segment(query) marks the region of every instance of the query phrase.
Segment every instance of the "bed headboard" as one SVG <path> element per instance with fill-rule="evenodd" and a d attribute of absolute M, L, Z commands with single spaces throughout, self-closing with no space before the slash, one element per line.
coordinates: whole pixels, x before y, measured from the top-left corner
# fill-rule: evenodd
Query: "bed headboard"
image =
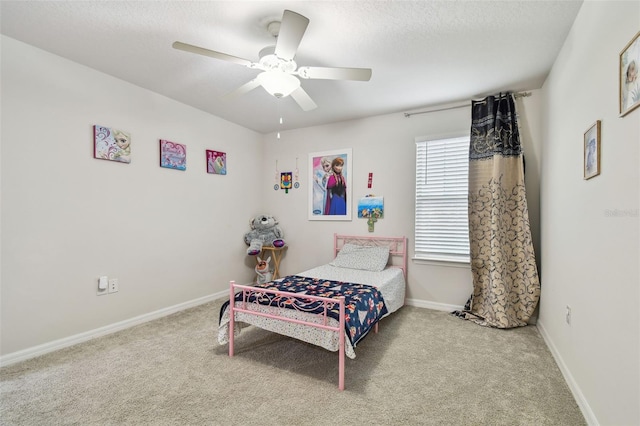
<path fill-rule="evenodd" d="M 395 267 L 402 268 L 406 280 L 407 276 L 407 241 L 406 237 L 389 237 L 363 236 L 343 235 L 334 233 L 334 258 L 346 243 L 368 246 L 376 246 L 389 247 L 389 265 Z"/>

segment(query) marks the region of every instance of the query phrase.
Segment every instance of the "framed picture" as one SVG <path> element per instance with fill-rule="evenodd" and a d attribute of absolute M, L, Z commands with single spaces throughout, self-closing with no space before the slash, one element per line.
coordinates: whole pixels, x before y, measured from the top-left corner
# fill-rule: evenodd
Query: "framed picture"
<path fill-rule="evenodd" d="M 160 167 L 182 170 L 186 170 L 186 145 L 160 139 Z"/>
<path fill-rule="evenodd" d="M 310 153 L 308 166 L 309 174 L 309 193 L 308 220 L 345 221 L 350 221 L 352 216 L 351 190 L 349 183 L 352 176 L 352 148 L 348 149 Z"/>
<path fill-rule="evenodd" d="M 584 133 L 584 180 L 589 179 L 600 174 L 600 156 L 601 134 L 601 121 L 599 120 Z"/>
<path fill-rule="evenodd" d="M 226 153 L 212 150 L 206 150 L 207 168 L 207 173 L 214 174 L 227 175 L 227 164 Z"/>
<path fill-rule="evenodd" d="M 127 163 L 131 163 L 131 138 L 130 134 L 121 130 L 109 128 L 104 126 L 94 125 L 94 158 Z"/>
<path fill-rule="evenodd" d="M 623 116 L 640 106 L 640 81 L 638 78 L 638 67 L 640 64 L 640 33 L 639 31 L 620 53 L 619 66 L 619 96 L 620 116 Z"/>

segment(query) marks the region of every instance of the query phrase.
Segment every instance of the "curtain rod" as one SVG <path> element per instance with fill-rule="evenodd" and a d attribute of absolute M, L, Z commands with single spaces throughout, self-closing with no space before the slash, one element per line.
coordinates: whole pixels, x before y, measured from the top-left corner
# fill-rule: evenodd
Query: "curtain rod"
<path fill-rule="evenodd" d="M 470 101 L 459 104 L 450 106 L 437 109 L 432 109 L 423 111 L 408 113 L 405 112 L 404 115 L 407 119 L 413 115 L 423 114 L 433 112 L 444 111 L 454 109 L 470 106 Z M 514 98 L 518 98 L 531 96 L 531 92 L 519 92 L 514 94 Z"/>

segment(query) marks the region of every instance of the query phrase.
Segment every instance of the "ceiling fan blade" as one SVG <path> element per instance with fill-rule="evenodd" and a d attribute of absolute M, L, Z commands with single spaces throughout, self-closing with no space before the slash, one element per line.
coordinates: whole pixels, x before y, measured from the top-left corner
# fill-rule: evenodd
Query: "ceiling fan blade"
<path fill-rule="evenodd" d="M 301 77 L 307 79 L 319 79 L 342 80 L 365 81 L 369 81 L 372 74 L 372 70 L 367 68 L 339 68 L 317 67 L 309 67 L 305 66 L 298 69 L 297 74 Z"/>
<path fill-rule="evenodd" d="M 309 111 L 318 107 L 302 87 L 298 87 L 297 89 L 293 91 L 290 95 L 298 104 L 304 111 Z"/>
<path fill-rule="evenodd" d="M 198 54 L 242 65 L 249 67 L 253 63 L 248 60 L 223 53 L 207 49 L 184 43 L 176 41 L 172 46 L 176 49 Z"/>
<path fill-rule="evenodd" d="M 258 79 L 257 78 L 248 82 L 234 90 L 226 94 L 221 98 L 225 99 L 231 99 L 244 94 L 260 86 Z"/>
<path fill-rule="evenodd" d="M 285 60 L 291 60 L 294 58 L 303 36 L 309 23 L 309 19 L 301 15 L 285 9 L 277 38 L 275 54 L 279 57 Z"/>

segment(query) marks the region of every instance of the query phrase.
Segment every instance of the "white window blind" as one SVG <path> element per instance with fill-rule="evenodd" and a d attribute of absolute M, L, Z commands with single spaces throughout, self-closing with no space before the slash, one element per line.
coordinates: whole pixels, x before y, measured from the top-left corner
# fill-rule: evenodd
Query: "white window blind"
<path fill-rule="evenodd" d="M 417 141 L 416 146 L 416 195 L 415 228 L 415 258 L 460 262 L 469 262 L 468 203 L 469 136 L 464 137 L 423 141 Z"/>

